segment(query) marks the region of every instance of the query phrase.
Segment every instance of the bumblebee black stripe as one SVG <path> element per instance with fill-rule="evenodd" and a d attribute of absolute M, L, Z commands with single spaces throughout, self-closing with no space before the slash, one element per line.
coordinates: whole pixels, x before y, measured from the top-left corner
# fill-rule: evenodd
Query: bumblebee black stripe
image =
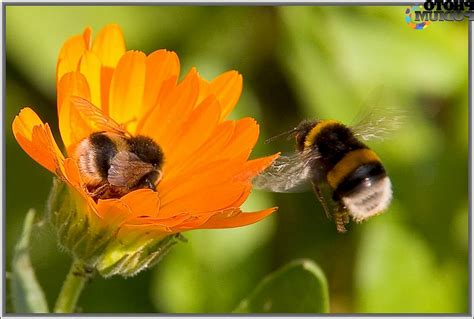
<path fill-rule="evenodd" d="M 349 175 L 355 171 L 358 167 L 374 162 L 380 162 L 380 160 L 376 154 L 371 150 L 367 148 L 359 149 L 346 153 L 342 159 L 332 168 L 327 173 L 326 178 L 329 185 L 334 189 Z"/>
<path fill-rule="evenodd" d="M 368 148 L 365 144 L 356 139 L 350 129 L 344 125 L 337 122 L 333 122 L 322 128 L 320 132 L 314 137 L 313 148 L 314 146 L 321 155 L 321 161 L 328 170 L 332 169 L 346 154 L 355 150 Z"/>
<path fill-rule="evenodd" d="M 356 190 L 359 185 L 361 185 L 364 180 L 374 181 L 378 180 L 387 176 L 384 168 L 380 162 L 376 161 L 359 166 L 357 169 L 345 177 L 339 184 L 334 192 L 334 199 L 336 200 L 347 195 Z"/>
<path fill-rule="evenodd" d="M 117 152 L 116 147 L 110 138 L 101 132 L 92 134 L 89 138 L 90 143 L 94 147 L 95 157 L 95 161 L 97 168 L 98 172 L 102 178 L 106 179 L 108 175 L 108 171 L 110 167 L 110 160 L 114 157 Z"/>

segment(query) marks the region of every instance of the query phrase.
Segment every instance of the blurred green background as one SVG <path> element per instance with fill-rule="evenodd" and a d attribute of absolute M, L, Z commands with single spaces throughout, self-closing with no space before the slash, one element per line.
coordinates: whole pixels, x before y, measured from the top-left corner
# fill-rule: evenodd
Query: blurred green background
<path fill-rule="evenodd" d="M 239 70 L 245 79 L 243 95 L 231 117 L 253 116 L 261 125 L 261 138 L 252 156 L 266 155 L 279 150 L 292 151 L 294 144 L 283 139 L 264 146 L 263 139 L 295 126 L 303 118 L 334 118 L 349 123 L 367 102 L 403 109 L 408 115 L 403 127 L 388 140 L 369 144 L 382 158 L 393 183 L 394 198 L 389 212 L 361 224 L 351 224 L 348 234 L 337 234 L 333 223 L 327 220 L 312 192 L 297 194 L 273 194 L 255 191 L 243 207 L 249 211 L 278 204 L 280 211 L 260 223 L 239 229 L 195 231 L 184 234 L 190 242 L 179 245 L 156 267 L 133 278 L 94 279 L 86 288 L 79 302 L 82 312 L 231 312 L 264 276 L 296 258 L 310 258 L 319 264 L 328 278 L 331 313 L 378 312 L 468 312 L 468 22 L 435 22 L 423 31 L 413 30 L 405 23 L 405 7 L 143 7 L 6 6 L 6 13 L 6 229 L 7 267 L 9 271 L 14 244 L 19 236 L 23 219 L 30 206 L 42 211 L 53 177 L 27 156 L 14 141 L 11 131 L 12 120 L 22 106 L 32 106 L 43 120 L 50 123 L 59 142 L 55 102 L 55 68 L 58 51 L 63 42 L 89 25 L 96 31 L 113 21 L 122 27 L 128 48 L 150 52 L 162 48 L 177 51 L 184 74 L 194 65 L 204 77 L 210 79 L 229 69 Z M 58 249 L 53 231 L 43 223 L 33 233 L 32 260 L 49 303 L 53 304 L 71 262 L 70 256 Z M 12 311 L 11 298 L 7 294 L 7 311 Z"/>

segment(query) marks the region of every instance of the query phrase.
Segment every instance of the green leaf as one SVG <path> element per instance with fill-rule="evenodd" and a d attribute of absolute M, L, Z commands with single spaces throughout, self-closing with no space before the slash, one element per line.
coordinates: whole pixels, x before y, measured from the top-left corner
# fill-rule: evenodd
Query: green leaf
<path fill-rule="evenodd" d="M 327 281 L 324 274 L 320 268 L 311 260 L 304 259 L 302 260 L 296 260 L 288 264 L 266 277 L 247 298 L 243 300 L 234 312 L 239 313 L 329 313 L 329 298 Z"/>
<path fill-rule="evenodd" d="M 15 250 L 12 265 L 12 297 L 15 310 L 18 313 L 48 313 L 48 308 L 45 296 L 42 289 L 37 280 L 30 260 L 29 253 L 30 236 L 33 226 L 35 214 L 34 210 L 30 209 L 27 214 L 25 220 L 21 237 L 15 248 Z"/>

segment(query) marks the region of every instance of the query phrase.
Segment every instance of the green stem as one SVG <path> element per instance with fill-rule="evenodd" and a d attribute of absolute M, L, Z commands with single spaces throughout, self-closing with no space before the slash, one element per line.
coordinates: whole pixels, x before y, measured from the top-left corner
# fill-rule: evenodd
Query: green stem
<path fill-rule="evenodd" d="M 56 304 L 54 310 L 55 313 L 73 313 L 75 310 L 77 302 L 86 282 L 89 278 L 90 274 L 86 270 L 85 265 L 79 260 L 75 260 L 72 265 L 66 278 L 63 284 L 62 288 L 56 301 Z"/>

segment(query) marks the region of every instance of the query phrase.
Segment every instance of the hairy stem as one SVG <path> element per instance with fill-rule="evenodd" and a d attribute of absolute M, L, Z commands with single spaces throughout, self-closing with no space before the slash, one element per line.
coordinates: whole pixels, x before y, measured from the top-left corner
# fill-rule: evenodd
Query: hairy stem
<path fill-rule="evenodd" d="M 83 289 L 85 284 L 90 277 L 91 273 L 83 262 L 79 260 L 75 260 L 71 266 L 58 297 L 56 303 L 54 310 L 55 313 L 72 313 L 75 311 L 77 302 Z"/>

